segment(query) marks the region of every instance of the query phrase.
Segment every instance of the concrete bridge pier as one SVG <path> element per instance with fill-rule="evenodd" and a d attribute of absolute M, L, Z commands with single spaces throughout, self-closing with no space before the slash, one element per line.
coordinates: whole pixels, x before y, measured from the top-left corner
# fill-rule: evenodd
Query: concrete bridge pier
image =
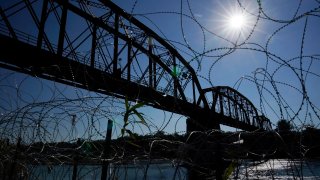
<path fill-rule="evenodd" d="M 193 118 L 188 118 L 186 123 L 187 123 L 187 143 L 186 157 L 189 162 L 187 166 L 188 172 L 188 179 L 213 179 L 222 180 L 225 169 L 227 166 L 226 162 L 224 162 L 222 155 L 222 148 L 217 136 L 221 133 L 218 131 L 214 132 L 211 130 L 220 130 L 220 125 L 215 121 L 211 118 L 206 118 L 212 121 L 204 121 L 203 119 Z"/>

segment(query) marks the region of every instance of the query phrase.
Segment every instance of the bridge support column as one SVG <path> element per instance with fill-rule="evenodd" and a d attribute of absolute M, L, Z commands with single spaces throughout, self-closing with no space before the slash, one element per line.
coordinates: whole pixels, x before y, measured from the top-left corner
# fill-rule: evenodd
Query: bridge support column
<path fill-rule="evenodd" d="M 226 162 L 223 161 L 222 154 L 222 149 L 217 137 L 216 137 L 220 132 L 213 132 L 207 133 L 207 131 L 214 130 L 220 130 L 220 125 L 212 118 L 207 117 L 206 120 L 197 118 L 188 118 L 186 122 L 187 124 L 187 131 L 188 141 L 186 142 L 188 145 L 187 156 L 191 160 L 187 167 L 188 171 L 188 179 L 203 179 L 214 178 L 218 180 L 221 180 L 225 169 Z"/>
<path fill-rule="evenodd" d="M 187 134 L 189 134 L 194 131 L 200 131 L 204 132 L 212 130 L 220 130 L 220 124 L 219 124 L 217 119 L 209 117 L 203 117 L 201 116 L 197 118 L 188 118 L 186 121 L 186 128 Z"/>

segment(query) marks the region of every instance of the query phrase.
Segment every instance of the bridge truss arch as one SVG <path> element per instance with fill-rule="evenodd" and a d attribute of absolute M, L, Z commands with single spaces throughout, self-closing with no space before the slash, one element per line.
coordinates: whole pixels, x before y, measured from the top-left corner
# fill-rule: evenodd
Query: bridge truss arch
<path fill-rule="evenodd" d="M 271 130 L 272 128 L 271 124 L 269 119 L 264 116 L 259 114 L 256 108 L 250 100 L 246 98 L 246 97 L 236 90 L 230 87 L 226 86 L 218 86 L 204 89 L 205 95 L 207 97 L 212 97 L 208 100 L 209 104 L 210 110 L 218 114 L 223 117 L 228 117 L 223 120 L 222 124 L 229 125 L 229 123 L 233 124 L 232 120 L 237 120 L 239 124 L 239 127 L 247 127 L 243 129 L 252 129 Z"/>

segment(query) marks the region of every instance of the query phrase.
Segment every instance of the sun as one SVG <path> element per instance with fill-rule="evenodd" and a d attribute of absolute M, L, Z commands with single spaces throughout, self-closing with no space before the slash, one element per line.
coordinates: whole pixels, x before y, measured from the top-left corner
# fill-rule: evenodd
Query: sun
<path fill-rule="evenodd" d="M 217 11 L 212 12 L 212 17 L 209 18 L 213 20 L 208 21 L 210 24 L 210 29 L 223 39 L 234 44 L 240 44 L 244 41 L 246 41 L 250 38 L 253 38 L 253 31 L 262 31 L 257 28 L 259 17 L 259 12 L 254 1 L 244 1 L 247 3 L 241 3 L 241 7 L 236 1 L 226 1 L 226 3 L 217 3 Z"/>
<path fill-rule="evenodd" d="M 247 19 L 245 15 L 240 13 L 238 13 L 234 14 L 230 15 L 230 16 L 227 21 L 228 22 L 228 26 L 230 29 L 231 30 L 240 31 L 244 29 L 242 28 L 245 28 L 247 24 Z"/>

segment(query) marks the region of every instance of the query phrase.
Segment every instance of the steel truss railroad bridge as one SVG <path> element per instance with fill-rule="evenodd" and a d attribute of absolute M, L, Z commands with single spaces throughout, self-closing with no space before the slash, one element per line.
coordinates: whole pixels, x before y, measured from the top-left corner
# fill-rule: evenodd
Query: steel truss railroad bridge
<path fill-rule="evenodd" d="M 188 131 L 197 130 L 219 129 L 221 124 L 241 129 L 247 131 L 260 130 L 271 130 L 271 123 L 266 117 L 259 115 L 253 104 L 244 96 L 234 89 L 222 86 L 207 88 L 202 88 L 195 72 L 188 62 L 173 46 L 141 22 L 110 1 L 106 0 L 93 1 L 83 0 L 11 0 L 12 4 L 5 9 L 1 7 L 0 32 L 0 67 L 50 80 L 104 94 L 137 101 L 142 101 L 155 108 L 180 114 L 188 117 L 187 126 Z"/>

